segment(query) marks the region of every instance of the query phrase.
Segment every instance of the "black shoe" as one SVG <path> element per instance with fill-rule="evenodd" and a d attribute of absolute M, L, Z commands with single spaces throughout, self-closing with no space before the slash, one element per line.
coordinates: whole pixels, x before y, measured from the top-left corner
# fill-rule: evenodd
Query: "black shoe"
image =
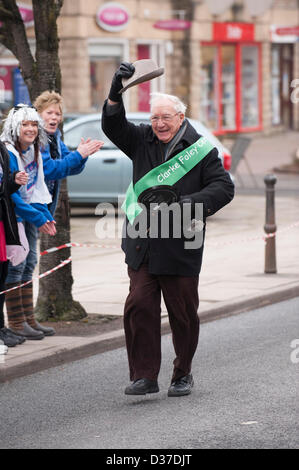
<path fill-rule="evenodd" d="M 4 328 L 2 329 L 0 329 L 0 338 L 7 347 L 14 347 L 19 344 L 18 340 L 7 334 L 5 333 Z"/>
<path fill-rule="evenodd" d="M 153 381 L 146 378 L 142 378 L 133 382 L 130 386 L 126 387 L 125 391 L 124 393 L 128 395 L 144 395 L 148 393 L 155 393 L 159 392 L 159 389 L 157 381 Z"/>
<path fill-rule="evenodd" d="M 173 382 L 172 383 L 168 390 L 168 396 L 171 397 L 176 397 L 180 396 L 189 395 L 194 384 L 192 374 L 189 374 L 185 376 L 178 379 Z"/>
<path fill-rule="evenodd" d="M 34 329 L 41 332 L 46 336 L 50 336 L 55 335 L 56 332 L 55 332 L 54 328 L 50 327 L 47 327 L 42 325 L 35 320 L 35 324 Z"/>
<path fill-rule="evenodd" d="M 40 340 L 44 338 L 44 334 L 40 331 L 38 331 L 30 327 L 27 322 L 23 322 L 20 328 L 16 329 L 10 328 L 10 330 L 20 336 L 25 337 L 25 339 L 32 340 Z"/>
<path fill-rule="evenodd" d="M 18 335 L 8 328 L 5 327 L 0 330 L 2 331 L 8 336 L 13 338 L 14 339 L 18 340 L 18 344 L 23 344 L 26 340 L 26 338 Z"/>

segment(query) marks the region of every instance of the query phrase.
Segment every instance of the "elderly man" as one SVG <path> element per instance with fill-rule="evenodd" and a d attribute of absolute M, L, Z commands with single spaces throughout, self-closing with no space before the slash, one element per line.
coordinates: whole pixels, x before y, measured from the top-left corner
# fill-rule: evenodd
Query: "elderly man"
<path fill-rule="evenodd" d="M 134 65 L 123 62 L 113 78 L 109 96 L 103 107 L 102 126 L 105 133 L 133 162 L 133 182 L 127 194 L 130 204 L 125 204 L 126 214 L 122 247 L 124 251 L 130 280 L 130 288 L 124 310 L 124 324 L 131 383 L 125 390 L 126 395 L 142 395 L 159 392 L 158 377 L 161 361 L 161 292 L 168 312 L 175 353 L 174 366 L 168 396 L 189 395 L 194 382 L 191 371 L 192 360 L 198 344 L 199 328 L 198 308 L 199 304 L 198 283 L 202 263 L 203 245 L 187 247 L 185 234 L 177 235 L 177 217 L 171 217 L 168 210 L 169 236 L 165 237 L 160 229 L 163 222 L 163 210 L 157 210 L 157 205 L 176 204 L 183 210 L 189 206 L 190 221 L 196 212 L 196 205 L 202 207 L 203 221 L 231 201 L 234 195 L 234 186 L 228 173 L 224 170 L 216 149 L 197 133 L 185 117 L 186 106 L 175 96 L 156 93 L 151 102 L 151 125 L 142 124 L 137 126 L 127 120 L 121 93 L 122 79 L 134 75 Z M 151 230 L 154 217 L 161 220 L 157 230 Z M 136 228 L 146 220 L 147 228 L 136 234 Z"/>

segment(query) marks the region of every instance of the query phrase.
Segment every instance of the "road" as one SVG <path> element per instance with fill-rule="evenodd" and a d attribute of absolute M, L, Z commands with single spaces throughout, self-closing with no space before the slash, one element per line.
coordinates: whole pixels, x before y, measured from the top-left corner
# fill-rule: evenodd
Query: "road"
<path fill-rule="evenodd" d="M 0 385 L 0 448 L 103 449 L 181 449 L 274 448 L 299 448 L 298 392 L 299 364 L 299 330 L 298 326 L 299 302 L 298 298 L 261 309 L 203 324 L 201 330 L 199 347 L 193 365 L 195 387 L 191 396 L 176 398 L 167 398 L 173 355 L 171 336 L 163 336 L 163 360 L 159 380 L 160 390 L 158 394 L 141 397 L 124 396 L 123 391 L 128 382 L 126 353 L 124 349 L 115 350 Z"/>

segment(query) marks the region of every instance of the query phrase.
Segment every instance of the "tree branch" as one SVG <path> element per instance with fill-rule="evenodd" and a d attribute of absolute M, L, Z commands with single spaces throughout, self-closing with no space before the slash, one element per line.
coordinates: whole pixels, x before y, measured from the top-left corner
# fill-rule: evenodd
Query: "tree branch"
<path fill-rule="evenodd" d="M 21 68 L 24 80 L 29 84 L 32 79 L 34 67 L 34 60 L 30 50 L 30 48 L 27 37 L 24 23 L 17 5 L 16 0 L 0 0 L 0 7 L 10 14 L 9 19 L 7 16 L 5 22 L 0 30 L 0 40 L 5 47 L 9 49 L 18 60 Z"/>
<path fill-rule="evenodd" d="M 13 16 L 12 12 L 9 11 L 0 4 L 0 19 L 1 21 L 5 21 L 7 19 L 13 20 L 14 16 Z"/>

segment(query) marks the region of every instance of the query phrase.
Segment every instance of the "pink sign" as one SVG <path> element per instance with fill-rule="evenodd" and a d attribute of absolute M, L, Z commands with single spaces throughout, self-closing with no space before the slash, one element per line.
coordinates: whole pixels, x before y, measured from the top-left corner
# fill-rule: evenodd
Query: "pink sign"
<path fill-rule="evenodd" d="M 173 30 L 185 30 L 190 28 L 191 26 L 191 22 L 189 21 L 177 19 L 172 19 L 168 20 L 161 20 L 155 23 L 153 26 L 158 29 Z"/>
<path fill-rule="evenodd" d="M 28 5 L 22 3 L 18 3 L 18 5 L 21 15 L 22 19 L 26 26 L 32 25 L 34 20 L 34 17 L 32 7 L 31 7 Z"/>
<path fill-rule="evenodd" d="M 124 6 L 118 3 L 114 2 L 108 2 L 103 5 L 98 11 L 96 16 L 96 20 L 99 26 L 103 29 L 111 32 L 115 32 L 123 30 L 127 25 L 129 21 L 130 17 L 129 13 Z"/>

